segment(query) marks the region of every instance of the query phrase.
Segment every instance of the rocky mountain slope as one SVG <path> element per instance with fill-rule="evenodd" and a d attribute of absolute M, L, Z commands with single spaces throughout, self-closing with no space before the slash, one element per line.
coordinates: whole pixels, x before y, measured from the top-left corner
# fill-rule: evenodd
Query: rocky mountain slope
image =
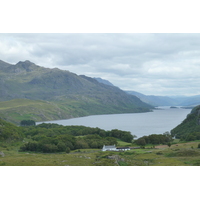
<path fill-rule="evenodd" d="M 14 65 L 0 61 L 0 101 L 8 101 L 18 99 L 25 99 L 37 101 L 42 100 L 46 102 L 51 102 L 65 113 L 64 116 L 68 116 L 68 118 L 96 114 L 130 113 L 133 112 L 143 112 L 150 111 L 153 107 L 143 102 L 138 98 L 136 96 L 130 95 L 116 87 L 103 84 L 92 78 L 83 75 L 79 76 L 66 70 L 61 70 L 56 68 L 52 69 L 41 67 L 29 61 L 21 62 L 21 61 Z M 54 117 L 51 119 L 59 119 L 59 117 Z M 0 116 L 2 109 L 0 106 Z M 20 105 L 18 109 L 20 113 Z M 45 113 L 43 113 L 44 117 Z"/>
<path fill-rule="evenodd" d="M 93 78 L 96 80 L 100 83 L 106 84 L 107 85 L 114 86 L 112 83 L 107 80 L 100 78 Z"/>

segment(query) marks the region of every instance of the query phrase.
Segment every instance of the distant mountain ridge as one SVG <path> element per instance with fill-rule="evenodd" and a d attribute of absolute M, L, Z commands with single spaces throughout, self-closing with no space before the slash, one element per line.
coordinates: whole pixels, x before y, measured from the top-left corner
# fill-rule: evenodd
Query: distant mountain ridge
<path fill-rule="evenodd" d="M 142 101 L 154 106 L 177 106 L 177 101 L 172 98 L 165 96 L 158 96 L 150 95 L 146 95 L 133 91 L 125 91 L 129 94 L 134 95 L 141 99 Z"/>
<path fill-rule="evenodd" d="M 153 106 L 190 106 L 194 107 L 198 105 L 200 105 L 200 95 L 190 96 L 189 97 L 183 96 L 163 96 L 149 95 L 145 95 L 141 93 L 134 91 L 124 91 L 127 92 L 129 94 L 133 95 L 137 97 L 142 101 Z M 107 85 L 111 85 L 114 86 L 113 84 L 106 80 L 99 78 L 95 78 L 98 82 L 103 83 Z"/>
<path fill-rule="evenodd" d="M 194 106 L 200 105 L 200 95 L 192 96 L 188 97 L 184 96 L 164 96 L 146 95 L 133 91 L 125 91 L 129 94 L 135 95 L 136 96 L 142 100 L 144 102 L 154 106 Z"/>
<path fill-rule="evenodd" d="M 194 107 L 200 104 L 200 95 L 192 96 L 188 97 L 184 96 L 163 96 L 149 95 L 145 95 L 141 93 L 134 91 L 124 91 L 127 93 L 133 95 L 137 97 L 142 101 L 153 106 L 177 106 Z M 99 83 L 103 83 L 103 84 L 115 86 L 112 83 L 107 80 L 99 78 L 95 78 Z"/>
<path fill-rule="evenodd" d="M 181 104 L 183 106 L 195 106 L 200 105 L 200 95 L 197 95 L 188 97 L 178 98 L 178 99 L 180 103 L 178 104 Z"/>
<path fill-rule="evenodd" d="M 51 102 L 57 107 L 63 111 L 62 116 L 68 116 L 68 118 L 90 115 L 101 114 L 132 113 L 130 112 L 145 112 L 150 111 L 153 107 L 143 102 L 138 98 L 125 92 L 114 86 L 99 83 L 96 79 L 82 75 L 79 76 L 74 73 L 65 70 L 45 68 L 37 65 L 29 61 L 21 61 L 14 65 L 0 61 L 0 101 L 8 101 L 18 99 L 27 99 L 36 101 L 41 100 L 48 102 Z M 47 120 L 61 119 L 59 117 L 52 113 L 52 119 L 48 118 Z M 43 119 L 45 121 L 45 110 L 42 111 Z M 18 108 L 16 113 L 20 113 L 20 109 Z M 34 118 L 37 122 L 37 113 Z M 34 102 L 36 106 L 38 102 Z M 42 105 L 46 105 L 44 101 Z M 1 109 L 0 111 L 0 117 L 1 115 Z"/>

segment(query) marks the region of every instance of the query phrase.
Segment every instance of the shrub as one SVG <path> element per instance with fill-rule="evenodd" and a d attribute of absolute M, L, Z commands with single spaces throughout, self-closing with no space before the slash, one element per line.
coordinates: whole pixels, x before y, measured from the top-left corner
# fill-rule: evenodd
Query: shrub
<path fill-rule="evenodd" d="M 189 157 L 194 156 L 199 156 L 200 154 L 199 152 L 192 150 L 179 150 L 181 151 L 172 152 L 165 155 L 168 157 L 180 157 L 185 156 L 183 157 L 187 156 Z"/>
<path fill-rule="evenodd" d="M 160 151 L 155 154 L 159 155 L 163 155 L 163 152 Z"/>
<path fill-rule="evenodd" d="M 21 126 L 35 126 L 36 124 L 34 120 L 22 120 L 20 123 Z"/>
<path fill-rule="evenodd" d="M 70 148 L 68 146 L 66 149 L 66 153 L 70 153 Z"/>
<path fill-rule="evenodd" d="M 127 163 L 123 161 L 119 161 L 118 164 L 121 166 L 128 166 L 128 163 Z"/>

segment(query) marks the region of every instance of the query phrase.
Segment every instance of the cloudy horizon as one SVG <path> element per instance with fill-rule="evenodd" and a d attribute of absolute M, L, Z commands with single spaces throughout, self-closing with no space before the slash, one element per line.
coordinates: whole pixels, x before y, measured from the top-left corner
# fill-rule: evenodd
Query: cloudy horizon
<path fill-rule="evenodd" d="M 125 34 L 119 33 L 115 34 L 111 33 L 106 34 L 98 33 L 73 33 L 48 34 L 44 33 L 40 34 L 16 34 L 0 34 L 0 60 L 10 63 L 15 64 L 20 61 L 30 60 L 36 64 L 48 68 L 57 68 L 75 73 L 79 75 L 84 75 L 92 77 L 99 77 L 108 80 L 116 86 L 124 90 L 136 91 L 148 95 L 172 96 L 177 95 L 184 95 L 188 96 L 195 95 L 199 95 L 200 75 L 200 34 L 195 33 L 187 34 L 182 33 L 176 34 L 172 33 L 168 34 L 160 33 L 155 34 L 141 33 L 129 33 Z"/>

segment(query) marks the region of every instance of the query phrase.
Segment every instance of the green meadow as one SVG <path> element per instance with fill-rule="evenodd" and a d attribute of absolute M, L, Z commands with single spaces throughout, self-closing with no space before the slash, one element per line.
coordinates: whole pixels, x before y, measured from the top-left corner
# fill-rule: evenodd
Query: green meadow
<path fill-rule="evenodd" d="M 19 146 L 8 146 L 4 145 L 0 151 L 4 153 L 4 157 L 0 155 L 0 165 L 3 166 L 200 166 L 200 150 L 198 147 L 199 141 L 192 141 L 194 142 L 180 143 L 174 144 L 170 147 L 166 146 L 168 145 L 157 146 L 154 148 L 149 147 L 144 149 L 131 149 L 130 151 L 122 152 L 102 152 L 101 149 L 84 149 L 71 151 L 70 153 L 47 153 L 25 152 L 19 152 Z"/>
<path fill-rule="evenodd" d="M 199 106 L 198 109 L 194 109 L 182 124 L 173 130 L 173 134 L 177 136 L 175 140 L 169 133 L 159 134 L 161 135 L 154 134 L 136 139 L 128 132 L 115 129 L 110 131 L 106 131 L 98 128 L 92 128 L 81 126 L 65 126 L 54 124 L 41 124 L 36 126 L 24 127 L 20 127 L 0 119 L 0 166 L 200 166 L 200 132 L 196 132 L 199 130 Z M 31 107 L 32 104 L 37 104 L 38 108 L 41 106 L 48 106 L 48 102 L 27 100 L 10 101 L 11 107 L 16 109 L 20 103 L 26 106 Z M 131 150 L 123 152 L 118 152 L 110 151 L 102 152 L 101 149 L 104 145 L 110 145 L 115 144 L 119 147 L 132 147 Z M 9 104 L 10 103 L 2 102 L 0 104 L 0 112 L 6 110 L 6 112 L 10 109 Z M 185 130 L 187 127 L 187 132 L 180 135 L 178 130 Z M 139 149 L 134 149 L 134 147 L 139 147 Z M 181 129 L 182 125 L 185 127 Z"/>
<path fill-rule="evenodd" d="M 66 119 L 80 116 L 87 115 L 87 113 L 85 113 L 80 110 L 79 113 L 75 113 L 74 109 L 76 109 L 81 105 L 77 105 L 75 101 L 73 104 L 70 100 L 65 102 L 57 102 L 40 100 L 20 99 L 16 99 L 12 100 L 0 102 L 0 117 L 5 120 L 11 122 L 15 124 L 19 124 L 21 120 L 27 119 L 25 120 L 44 121 L 48 121 L 60 119 Z M 74 106 L 70 106 L 70 104 L 72 105 Z"/>

